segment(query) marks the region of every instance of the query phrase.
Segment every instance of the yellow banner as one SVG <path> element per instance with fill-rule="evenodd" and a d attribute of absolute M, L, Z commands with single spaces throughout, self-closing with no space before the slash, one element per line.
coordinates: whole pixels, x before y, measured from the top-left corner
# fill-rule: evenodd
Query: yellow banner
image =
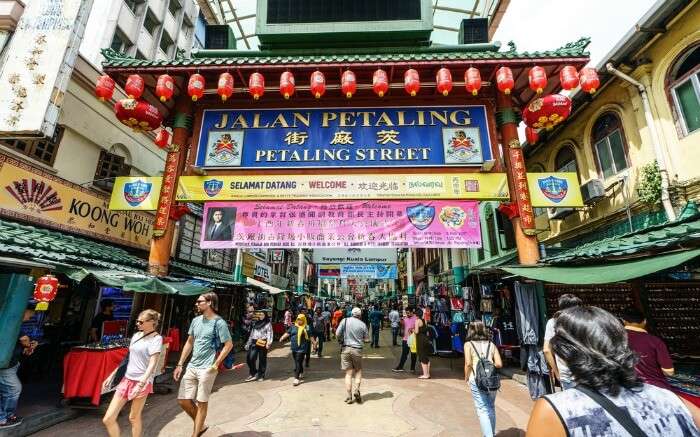
<path fill-rule="evenodd" d="M 158 201 L 161 189 L 162 177 L 116 177 L 109 205 L 109 209 L 115 211 L 139 210 L 144 211 L 153 211 L 157 210 Z"/>
<path fill-rule="evenodd" d="M 47 227 L 84 235 L 101 240 L 144 249 L 148 249 L 153 226 L 153 215 L 135 212 L 118 212 L 109 210 L 107 196 L 97 191 L 74 184 L 7 156 L 0 155 L 0 215 L 11 219 L 25 221 Z"/>
<path fill-rule="evenodd" d="M 389 199 L 451 199 L 474 200 L 505 200 L 509 199 L 506 173 L 422 174 L 378 174 L 318 175 L 257 175 L 235 176 L 180 176 L 177 197 L 177 201 L 226 201 L 249 200 L 366 200 Z"/>
<path fill-rule="evenodd" d="M 548 173 L 527 173 L 531 202 L 533 207 L 551 207 L 555 208 L 574 207 L 582 207 L 584 206 L 579 183 L 577 173 L 573 172 L 552 172 Z"/>

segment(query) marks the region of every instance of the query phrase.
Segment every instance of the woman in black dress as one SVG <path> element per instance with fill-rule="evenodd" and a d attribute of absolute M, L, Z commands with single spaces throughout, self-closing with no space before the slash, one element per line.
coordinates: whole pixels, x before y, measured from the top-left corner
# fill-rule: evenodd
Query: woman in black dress
<path fill-rule="evenodd" d="M 418 318 L 415 325 L 416 335 L 416 339 L 417 357 L 421 365 L 423 373 L 418 379 L 430 379 L 430 367 L 429 352 L 431 348 L 430 340 L 428 334 L 428 328 L 426 320 L 423 317 L 423 311 L 420 309 L 416 309 L 416 314 Z"/>

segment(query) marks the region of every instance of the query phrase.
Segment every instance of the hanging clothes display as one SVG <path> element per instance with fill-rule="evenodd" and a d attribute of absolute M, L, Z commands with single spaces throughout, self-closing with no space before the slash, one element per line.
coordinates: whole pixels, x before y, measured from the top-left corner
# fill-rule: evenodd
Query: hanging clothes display
<path fill-rule="evenodd" d="M 518 331 L 522 345 L 537 345 L 540 338 L 538 316 L 538 310 L 536 294 L 536 288 L 534 284 L 524 284 L 519 282 L 515 282 L 515 291 L 517 307 L 517 319 Z"/>

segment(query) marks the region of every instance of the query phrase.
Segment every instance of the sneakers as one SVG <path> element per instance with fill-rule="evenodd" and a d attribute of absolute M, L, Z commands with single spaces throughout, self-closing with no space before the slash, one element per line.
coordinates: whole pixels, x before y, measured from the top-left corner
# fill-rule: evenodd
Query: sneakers
<path fill-rule="evenodd" d="M 347 404 L 351 404 L 355 402 L 354 401 L 352 394 L 349 393 L 345 400 L 346 405 Z"/>
<path fill-rule="evenodd" d="M 0 424 L 0 429 L 6 429 L 15 427 L 21 425 L 23 420 L 20 416 L 13 415 L 4 422 L 4 423 Z"/>
<path fill-rule="evenodd" d="M 243 381 L 245 382 L 249 382 L 253 381 L 257 379 L 256 376 L 252 375 L 254 376 L 250 376 Z"/>
<path fill-rule="evenodd" d="M 358 404 L 362 404 L 362 400 L 361 395 L 359 390 L 357 390 L 354 395 L 354 398 L 355 400 Z"/>
<path fill-rule="evenodd" d="M 293 384 L 293 386 L 298 386 L 300 384 L 300 380 L 298 379 L 294 379 Z"/>
<path fill-rule="evenodd" d="M 394 368 L 393 367 L 392 372 L 399 373 L 404 372 L 404 369 L 402 368 Z"/>
<path fill-rule="evenodd" d="M 261 376 L 257 378 L 257 381 L 262 382 L 264 382 L 265 378 L 262 376 Z"/>

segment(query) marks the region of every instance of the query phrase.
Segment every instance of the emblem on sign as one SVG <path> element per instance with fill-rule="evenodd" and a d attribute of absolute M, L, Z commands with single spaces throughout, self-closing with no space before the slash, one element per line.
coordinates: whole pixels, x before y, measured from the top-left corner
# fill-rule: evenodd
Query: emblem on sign
<path fill-rule="evenodd" d="M 407 207 L 406 210 L 409 220 L 418 230 L 424 230 L 430 226 L 434 219 L 435 215 L 435 207 L 419 204 L 415 206 Z"/>
<path fill-rule="evenodd" d="M 471 163 L 478 164 L 483 162 L 479 132 L 477 128 L 449 128 L 443 130 L 443 142 L 445 146 L 445 162 L 448 164 L 467 164 Z"/>
<path fill-rule="evenodd" d="M 126 201 L 130 206 L 135 207 L 142 203 L 149 195 L 152 187 L 152 183 L 148 183 L 142 180 L 138 180 L 130 183 L 125 183 L 123 191 L 124 197 Z"/>
<path fill-rule="evenodd" d="M 223 181 L 215 179 L 211 179 L 203 182 L 203 187 L 206 193 L 209 197 L 213 197 L 217 195 L 221 190 L 223 186 Z"/>
<path fill-rule="evenodd" d="M 243 138 L 243 131 L 229 131 L 227 132 L 212 132 L 213 142 L 210 137 L 210 143 L 208 148 L 207 161 L 207 165 L 220 165 L 235 166 L 240 165 L 241 151 L 241 146 Z"/>
<path fill-rule="evenodd" d="M 441 209 L 439 216 L 439 220 L 445 227 L 453 229 L 457 229 L 461 228 L 464 224 L 467 216 L 465 211 L 461 207 L 446 206 Z"/>
<path fill-rule="evenodd" d="M 566 196 L 568 192 L 568 183 L 566 179 L 560 178 L 553 176 L 538 179 L 538 186 L 545 197 L 555 203 L 561 202 Z"/>

